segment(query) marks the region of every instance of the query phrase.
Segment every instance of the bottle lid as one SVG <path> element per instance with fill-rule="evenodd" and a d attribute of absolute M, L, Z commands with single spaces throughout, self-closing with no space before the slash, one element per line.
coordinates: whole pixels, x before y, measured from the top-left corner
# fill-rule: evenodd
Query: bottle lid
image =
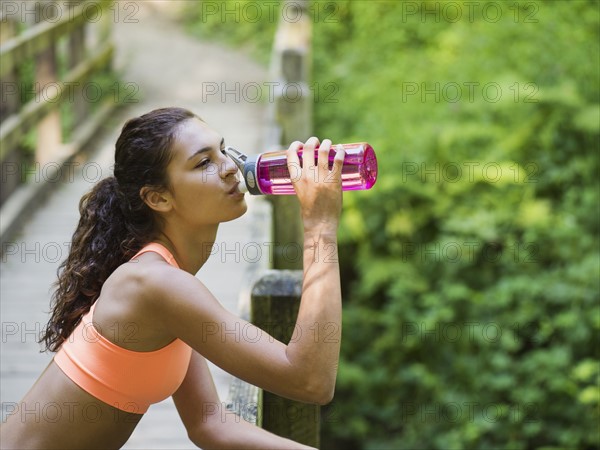
<path fill-rule="evenodd" d="M 260 188 L 257 177 L 257 169 L 258 155 L 252 155 L 247 157 L 244 165 L 243 174 L 244 180 L 249 193 L 253 195 L 262 195 L 263 193 Z"/>

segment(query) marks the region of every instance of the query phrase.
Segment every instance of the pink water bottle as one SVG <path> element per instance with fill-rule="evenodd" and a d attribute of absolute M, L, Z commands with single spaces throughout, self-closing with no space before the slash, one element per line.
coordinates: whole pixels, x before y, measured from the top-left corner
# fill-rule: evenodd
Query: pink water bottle
<path fill-rule="evenodd" d="M 295 194 L 287 164 L 286 150 L 261 153 L 257 155 L 246 155 L 231 147 L 226 147 L 225 152 L 236 164 L 242 173 L 248 192 L 254 195 L 268 194 L 283 195 Z M 370 189 L 375 183 L 377 175 L 377 160 L 372 147 L 367 142 L 342 144 L 345 151 L 345 156 L 342 171 L 342 190 L 363 190 Z M 329 155 L 329 166 L 331 170 L 335 153 L 335 145 L 332 145 Z M 302 160 L 302 149 L 298 153 L 301 162 Z M 317 150 L 315 150 L 315 164 L 317 159 Z"/>

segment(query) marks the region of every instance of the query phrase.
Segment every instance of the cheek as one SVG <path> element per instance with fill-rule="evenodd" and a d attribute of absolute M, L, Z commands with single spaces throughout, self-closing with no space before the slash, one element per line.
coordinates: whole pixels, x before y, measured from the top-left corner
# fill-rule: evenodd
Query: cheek
<path fill-rule="evenodd" d="M 200 173 L 182 175 L 174 187 L 176 201 L 182 207 L 186 209 L 202 207 L 211 207 L 219 203 L 218 194 L 220 186 L 219 182 L 209 175 Z"/>
<path fill-rule="evenodd" d="M 195 172 L 190 171 L 179 175 L 179 177 L 173 183 L 176 194 L 183 197 L 190 196 L 197 196 L 199 192 L 203 192 L 209 184 L 210 178 L 201 171 Z"/>

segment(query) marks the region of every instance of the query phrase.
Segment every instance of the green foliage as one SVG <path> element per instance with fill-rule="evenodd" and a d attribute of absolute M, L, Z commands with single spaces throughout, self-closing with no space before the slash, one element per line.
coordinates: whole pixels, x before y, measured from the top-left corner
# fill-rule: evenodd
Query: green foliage
<path fill-rule="evenodd" d="M 191 33 L 204 39 L 224 42 L 232 46 L 241 47 L 263 64 L 268 64 L 271 53 L 271 48 L 280 15 L 280 0 L 276 0 L 263 3 L 249 0 L 241 0 L 229 1 L 225 0 L 215 1 L 200 1 L 187 2 L 185 6 L 184 21 L 187 28 Z"/>
<path fill-rule="evenodd" d="M 598 197 L 600 113 L 599 92 L 599 13 L 597 1 L 518 2 L 360 1 L 313 2 L 313 79 L 316 135 L 338 142 L 369 141 L 376 150 L 381 174 L 373 190 L 345 194 L 340 248 L 344 294 L 344 335 L 335 402 L 323 413 L 323 448 L 358 449 L 588 449 L 600 447 L 598 427 L 600 404 L 599 218 Z M 266 63 L 276 25 L 265 13 L 258 22 L 245 20 L 240 10 L 253 2 L 189 2 L 188 23 L 194 33 L 251 48 Z M 240 13 L 223 16 L 227 4 L 234 12 L 236 3 Z"/>
<path fill-rule="evenodd" d="M 320 102 L 315 109 L 315 134 L 341 142 L 368 140 L 376 150 L 381 172 L 372 191 L 346 195 L 341 236 L 345 310 L 343 349 L 332 419 L 324 424 L 324 448 L 406 449 L 496 448 L 500 449 L 593 448 L 599 447 L 599 287 L 598 140 L 600 132 L 598 2 L 451 2 L 453 10 L 445 2 L 347 2 L 337 2 L 336 23 L 316 23 L 314 31 L 314 84 L 336 83 L 338 102 Z"/>

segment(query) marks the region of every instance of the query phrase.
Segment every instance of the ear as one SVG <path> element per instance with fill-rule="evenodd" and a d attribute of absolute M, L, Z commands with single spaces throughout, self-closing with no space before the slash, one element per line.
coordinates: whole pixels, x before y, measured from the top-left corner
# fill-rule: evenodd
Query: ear
<path fill-rule="evenodd" d="M 144 202 L 153 210 L 159 212 L 169 212 L 172 208 L 172 201 L 171 196 L 168 190 L 164 190 L 160 191 L 148 186 L 145 186 L 140 189 L 140 196 Z"/>

